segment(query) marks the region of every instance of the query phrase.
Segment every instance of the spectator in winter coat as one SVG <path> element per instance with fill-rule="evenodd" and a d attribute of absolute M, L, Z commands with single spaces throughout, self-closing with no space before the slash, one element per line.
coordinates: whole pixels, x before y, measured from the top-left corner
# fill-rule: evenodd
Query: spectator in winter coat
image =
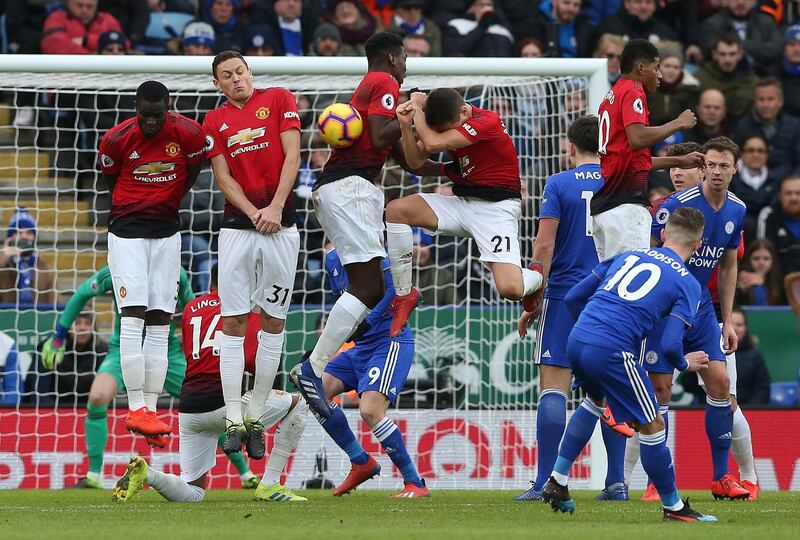
<path fill-rule="evenodd" d="M 680 113 L 687 109 L 694 109 L 698 101 L 700 90 L 699 81 L 690 73 L 684 70 L 683 54 L 681 46 L 678 42 L 660 42 L 658 46 L 662 77 L 661 81 L 656 91 L 647 94 L 649 118 L 652 125 L 662 125 L 677 117 Z"/>
<path fill-rule="evenodd" d="M 771 379 L 762 354 L 757 347 L 756 339 L 749 334 L 746 315 L 741 309 L 735 308 L 732 313 L 733 326 L 739 340 L 738 348 L 736 352 L 737 386 L 737 404 L 745 406 L 751 405 L 755 406 L 769 404 Z"/>
<path fill-rule="evenodd" d="M 6 233 L 6 239 L 0 252 L 0 303 L 10 303 L 29 306 L 31 305 L 54 306 L 57 300 L 56 275 L 42 257 L 36 248 L 37 226 L 35 220 L 25 207 L 19 207 L 11 217 Z"/>
<path fill-rule="evenodd" d="M 40 46 L 42 39 L 42 31 L 46 18 L 59 6 L 51 0 L 23 0 L 21 1 L 7 1 L 5 7 L 5 28 L 7 35 L 9 52 L 16 54 L 36 54 L 41 52 Z"/>
<path fill-rule="evenodd" d="M 580 14 L 581 6 L 581 0 L 543 0 L 536 10 L 526 21 L 527 31 L 523 37 L 531 36 L 538 38 L 545 48 L 545 56 L 570 58 L 577 57 L 585 57 L 590 54 L 591 36 L 592 30 L 587 18 Z"/>
<path fill-rule="evenodd" d="M 244 52 L 244 29 L 242 23 L 239 18 L 239 13 L 242 0 L 205 0 L 205 21 L 213 27 L 215 32 L 215 43 L 214 54 L 227 50 L 235 50 L 240 52 Z"/>
<path fill-rule="evenodd" d="M 785 103 L 784 104 L 784 110 L 790 114 L 800 117 L 800 25 L 795 25 L 788 28 L 784 34 L 784 42 L 783 53 L 780 60 L 773 68 L 773 74 L 781 81 Z"/>
<path fill-rule="evenodd" d="M 779 264 L 785 275 L 800 271 L 800 175 L 792 174 L 781 181 L 778 197 L 779 204 L 763 209 L 759 217 L 758 237 L 770 240 L 774 246 L 777 253 Z"/>
<path fill-rule="evenodd" d="M 595 32 L 595 36 L 599 36 L 605 33 L 609 33 L 622 36 L 626 42 L 632 39 L 644 39 L 654 43 L 662 41 L 676 41 L 678 37 L 674 30 L 659 20 L 654 16 L 656 8 L 656 0 L 624 0 L 623 7 L 616 14 L 605 19 Z"/>
<path fill-rule="evenodd" d="M 753 102 L 753 95 L 758 78 L 746 63 L 742 61 L 744 53 L 741 40 L 736 33 L 726 33 L 719 38 L 712 51 L 712 61 L 705 62 L 695 74 L 703 90 L 713 88 L 721 91 L 725 96 L 728 115 L 729 125 L 735 126 L 739 119 L 749 113 Z"/>
<path fill-rule="evenodd" d="M 738 288 L 736 292 L 736 304 L 741 305 L 757 305 L 762 306 L 775 305 L 786 305 L 786 301 L 783 283 L 783 275 L 780 269 L 774 247 L 770 241 L 757 239 L 750 242 L 747 246 L 747 252 L 744 259 L 744 267 L 738 276 Z"/>
<path fill-rule="evenodd" d="M 726 102 L 725 97 L 719 90 L 713 89 L 708 89 L 701 93 L 697 107 L 697 115 L 698 121 L 694 128 L 682 132 L 684 136 L 684 140 L 698 143 L 702 145 L 709 139 L 719 136 L 723 136 L 727 134 L 726 125 Z"/>
<path fill-rule="evenodd" d="M 444 31 L 443 42 L 443 52 L 445 56 L 486 57 L 507 57 L 513 55 L 513 37 L 508 27 L 504 26 L 499 15 L 495 10 L 494 0 L 472 0 L 465 14 L 449 21 Z"/>
<path fill-rule="evenodd" d="M 139 43 L 143 38 L 149 22 L 149 4 L 148 0 L 99 0 L 98 9 L 102 12 L 110 13 L 121 25 L 124 33 L 130 40 L 134 44 Z"/>
<path fill-rule="evenodd" d="M 607 64 L 609 85 L 613 86 L 621 76 L 620 59 L 625 46 L 625 40 L 620 36 L 612 34 L 603 34 L 598 41 L 593 57 L 598 58 L 607 58 Z"/>
<path fill-rule="evenodd" d="M 341 54 L 345 56 L 361 56 L 365 55 L 364 43 L 377 29 L 376 21 L 364 4 L 359 0 L 331 0 L 323 16 L 323 20 L 333 24 L 339 29 L 342 39 Z"/>
<path fill-rule="evenodd" d="M 758 216 L 762 209 L 775 203 L 780 180 L 768 166 L 769 156 L 769 146 L 767 141 L 759 134 L 747 136 L 738 142 L 741 148 L 741 157 L 739 161 L 729 189 L 747 205 L 747 216 L 745 226 L 745 236 L 748 240 L 754 236 Z"/>
<path fill-rule="evenodd" d="M 697 0 L 659 0 L 655 17 L 678 33 L 678 40 L 685 48 L 684 56 L 687 63 L 699 63 L 703 60 L 702 51 L 699 45 L 699 26 L 697 10 Z"/>
<path fill-rule="evenodd" d="M 703 22 L 700 30 L 701 40 L 701 47 L 706 55 L 710 54 L 720 36 L 728 32 L 735 32 L 742 41 L 746 58 L 751 68 L 761 75 L 765 75 L 769 67 L 778 62 L 781 54 L 782 42 L 781 35 L 773 18 L 759 10 L 756 6 L 756 0 L 728 0 L 727 6 Z"/>
<path fill-rule="evenodd" d="M 66 9 L 55 11 L 45 20 L 41 45 L 42 54 L 95 54 L 97 50 L 99 37 L 104 33 L 111 30 L 122 32 L 122 28 L 120 24 L 111 14 L 97 11 L 97 0 L 66 0 Z"/>
<path fill-rule="evenodd" d="M 776 78 L 768 77 L 758 82 L 755 89 L 754 100 L 754 105 L 751 112 L 740 120 L 733 135 L 734 140 L 741 140 L 750 135 L 761 135 L 769 144 L 770 149 L 768 166 L 774 176 L 781 178 L 796 170 L 800 164 L 800 119 L 783 112 L 783 96 L 781 83 Z"/>
<path fill-rule="evenodd" d="M 384 29 L 404 35 L 413 35 L 423 37 L 428 41 L 430 50 L 428 56 L 440 57 L 442 53 L 442 33 L 437 24 L 427 17 L 423 16 L 423 11 L 426 7 L 426 0 L 394 0 L 395 9 L 394 14 L 390 22 Z"/>
<path fill-rule="evenodd" d="M 314 33 L 320 22 L 321 8 L 318 1 L 312 0 L 257 0 L 250 2 L 252 15 L 251 22 L 270 25 L 277 40 L 274 55 L 279 56 L 301 56 L 309 51 L 314 41 Z"/>
<path fill-rule="evenodd" d="M 338 29 L 333 25 L 329 23 L 322 23 L 315 30 L 312 44 L 309 51 L 309 56 L 340 56 L 341 43 L 341 35 Z"/>

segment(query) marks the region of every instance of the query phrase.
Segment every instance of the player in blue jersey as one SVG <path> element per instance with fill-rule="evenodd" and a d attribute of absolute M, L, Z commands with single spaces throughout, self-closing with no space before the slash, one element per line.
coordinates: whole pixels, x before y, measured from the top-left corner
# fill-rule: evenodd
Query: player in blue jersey
<path fill-rule="evenodd" d="M 394 498 L 428 497 L 429 492 L 408 453 L 401 433 L 395 424 L 386 414 L 390 405 L 395 405 L 398 395 L 402 390 L 414 359 L 414 343 L 413 334 L 408 324 L 395 339 L 390 337 L 389 332 L 393 314 L 390 307 L 395 295 L 388 261 L 386 257 L 382 262 L 385 286 L 384 296 L 359 326 L 349 341 L 355 341 L 355 347 L 341 351 L 326 365 L 322 380 L 325 392 L 324 401 L 314 399 L 315 393 L 312 385 L 293 370 L 292 375 L 296 385 L 305 385 L 307 401 L 323 428 L 340 448 L 347 453 L 351 461 L 351 471 L 343 482 L 333 490 L 334 497 L 344 495 L 380 473 L 381 468 L 377 461 L 362 448 L 348 424 L 345 414 L 331 399 L 343 392 L 356 389 L 360 397 L 360 414 L 404 478 L 404 488 Z M 335 250 L 326 254 L 326 269 L 334 296 L 341 296 L 348 288 L 347 274 Z"/>
<path fill-rule="evenodd" d="M 543 491 L 543 497 L 554 509 L 572 513 L 576 508 L 567 488 L 569 472 L 575 460 L 590 438 L 602 410 L 600 403 L 606 398 L 617 421 L 631 422 L 638 427 L 642 449 L 642 462 L 646 471 L 654 481 L 660 493 L 665 520 L 696 521 L 717 521 L 714 517 L 698 513 L 679 497 L 662 418 L 657 412 L 657 404 L 652 386 L 637 358 L 642 340 L 664 317 L 668 321 L 661 341 L 666 359 L 678 370 L 702 370 L 708 362 L 708 357 L 684 358 L 682 344 L 684 331 L 694 319 L 702 287 L 683 264 L 701 244 L 704 216 L 696 209 L 682 208 L 675 211 L 664 233 L 664 247 L 628 251 L 601 263 L 567 293 L 564 301 L 569 311 L 577 321 L 568 337 L 567 352 L 577 385 L 589 395 L 570 418 L 553 472 Z"/>
<path fill-rule="evenodd" d="M 514 499 L 519 501 L 542 500 L 541 492 L 552 470 L 566 425 L 567 397 L 573 380 L 566 354 L 566 345 L 572 320 L 562 300 L 569 289 L 591 272 L 598 262 L 593 240 L 589 206 L 592 196 L 603 185 L 598 154 L 598 120 L 593 115 L 576 119 L 568 128 L 570 163 L 575 168 L 549 177 L 544 191 L 533 258 L 542 263 L 544 279 L 547 283 L 541 308 L 535 311 L 522 313 L 519 323 L 520 336 L 524 336 L 529 325 L 538 317 L 534 361 L 539 367 L 539 401 L 536 420 L 537 460 L 537 476 L 530 489 Z M 628 500 L 627 487 L 624 482 L 624 463 L 625 439 L 604 422 L 602 426 L 604 439 L 609 457 L 606 486 L 599 498 L 603 500 Z M 630 428 L 622 424 L 631 433 Z"/>
<path fill-rule="evenodd" d="M 717 137 L 706 142 L 703 148 L 706 158 L 706 179 L 700 184 L 672 195 L 664 201 L 654 215 L 652 225 L 652 238 L 658 240 L 664 227 L 676 209 L 684 206 L 698 209 L 704 214 L 705 222 L 702 245 L 687 262 L 687 266 L 701 285 L 703 293 L 696 318 L 691 329 L 687 332 L 684 347 L 685 351 L 703 351 L 710 359 L 709 367 L 701 374 L 707 395 L 705 428 L 710 442 L 713 470 L 711 491 L 715 498 L 749 499 L 749 491 L 740 485 L 728 469 L 733 427 L 732 395 L 731 384 L 735 385 L 735 371 L 730 372 L 725 357 L 736 350 L 738 340 L 733 330 L 732 311 L 737 275 L 737 249 L 741 240 L 746 212 L 746 205 L 728 190 L 739 156 L 738 146 L 727 137 Z M 722 336 L 710 293 L 706 285 L 718 264 Z M 652 372 L 663 373 L 664 387 L 671 386 L 672 372 L 662 358 L 656 358 L 654 363 L 646 362 Z"/>

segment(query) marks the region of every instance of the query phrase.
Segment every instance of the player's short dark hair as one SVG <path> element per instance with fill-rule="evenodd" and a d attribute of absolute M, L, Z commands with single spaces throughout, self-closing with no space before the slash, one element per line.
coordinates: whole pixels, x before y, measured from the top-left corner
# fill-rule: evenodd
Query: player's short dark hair
<path fill-rule="evenodd" d="M 734 158 L 734 164 L 738 161 L 740 154 L 739 146 L 728 137 L 720 136 L 708 140 L 703 146 L 703 153 L 706 153 L 710 150 L 714 150 L 720 152 L 730 152 Z"/>
<path fill-rule="evenodd" d="M 698 143 L 691 141 L 687 142 L 670 145 L 667 149 L 667 155 L 670 157 L 687 155 L 693 152 L 703 152 L 703 147 Z"/>
<path fill-rule="evenodd" d="M 163 83 L 153 80 L 142 82 L 137 88 L 135 96 L 135 101 L 138 103 L 142 102 L 157 103 L 168 103 L 169 97 L 169 91 Z"/>
<path fill-rule="evenodd" d="M 245 66 L 249 67 L 247 63 L 241 53 L 237 51 L 233 50 L 228 50 L 218 53 L 214 58 L 212 64 L 212 74 L 216 80 L 217 76 L 216 71 L 219 65 L 224 62 L 231 59 L 237 58 L 243 62 Z"/>
<path fill-rule="evenodd" d="M 670 232 L 677 230 L 678 233 L 683 236 L 686 245 L 691 245 L 702 238 L 705 221 L 704 215 L 700 210 L 686 206 L 681 206 L 671 213 L 666 226 Z"/>
<path fill-rule="evenodd" d="M 569 126 L 567 133 L 568 140 L 581 152 L 586 153 L 597 153 L 599 142 L 599 126 L 598 117 L 591 115 L 576 118 L 576 120 Z"/>
<path fill-rule="evenodd" d="M 391 53 L 399 54 L 402 50 L 403 46 L 403 39 L 401 35 L 393 32 L 381 31 L 372 35 L 364 44 L 366 56 L 370 65 L 385 58 Z"/>
<path fill-rule="evenodd" d="M 643 39 L 633 39 L 626 44 L 621 55 L 620 62 L 620 69 L 623 74 L 630 73 L 635 67 L 637 63 L 642 62 L 650 63 L 655 62 L 659 56 L 659 52 L 655 45 L 648 41 Z"/>
<path fill-rule="evenodd" d="M 460 116 L 460 110 L 464 103 L 464 98 L 458 91 L 452 88 L 439 88 L 431 91 L 428 95 L 425 108 L 425 118 L 427 123 L 430 127 L 435 128 L 456 122 Z"/>
<path fill-rule="evenodd" d="M 210 285 L 213 289 L 218 287 L 218 263 L 215 262 L 212 266 L 210 270 L 211 277 L 210 278 Z"/>
<path fill-rule="evenodd" d="M 715 40 L 713 49 L 716 49 L 719 44 L 723 43 L 727 45 L 736 45 L 740 48 L 743 48 L 743 43 L 737 32 L 733 31 L 726 31 L 719 35 L 719 37 Z"/>

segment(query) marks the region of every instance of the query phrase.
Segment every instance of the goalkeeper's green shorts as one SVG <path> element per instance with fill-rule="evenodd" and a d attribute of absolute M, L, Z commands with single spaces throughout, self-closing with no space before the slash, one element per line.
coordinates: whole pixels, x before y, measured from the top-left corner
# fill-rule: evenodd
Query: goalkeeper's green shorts
<path fill-rule="evenodd" d="M 168 368 L 164 388 L 165 391 L 175 398 L 179 397 L 186 370 L 186 361 L 181 348 L 180 340 L 173 334 L 169 338 L 168 357 Z M 116 381 L 118 388 L 118 392 L 125 392 L 125 386 L 123 381 L 118 344 L 111 343 L 107 354 L 100 366 L 97 373 L 105 373 L 111 375 Z"/>

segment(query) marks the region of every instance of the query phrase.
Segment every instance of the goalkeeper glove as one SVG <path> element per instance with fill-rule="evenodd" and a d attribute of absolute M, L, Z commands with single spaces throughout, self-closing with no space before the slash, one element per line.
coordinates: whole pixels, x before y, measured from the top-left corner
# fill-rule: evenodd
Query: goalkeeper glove
<path fill-rule="evenodd" d="M 42 349 L 42 362 L 45 368 L 49 370 L 53 369 L 63 361 L 65 349 L 65 344 L 68 330 L 59 324 L 57 324 L 54 334 L 45 343 Z"/>

